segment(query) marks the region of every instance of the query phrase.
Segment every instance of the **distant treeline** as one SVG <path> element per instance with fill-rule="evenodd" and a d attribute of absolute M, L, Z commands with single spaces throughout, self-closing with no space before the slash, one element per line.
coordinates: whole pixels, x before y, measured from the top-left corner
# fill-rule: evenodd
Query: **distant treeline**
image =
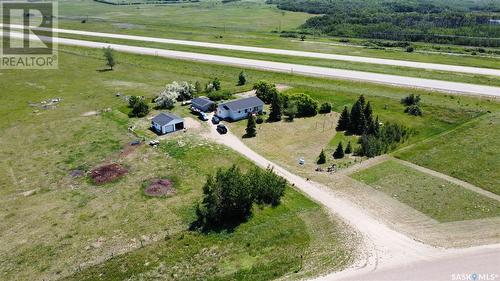
<path fill-rule="evenodd" d="M 445 44 L 452 44 L 488 47 L 500 47 L 500 25 L 491 20 L 500 19 L 500 1 L 489 0 L 473 2 L 459 0 L 455 1 L 435 0 L 339 0 L 267 0 L 268 4 L 277 4 L 278 8 L 285 10 L 306 12 L 323 15 L 311 18 L 301 27 L 306 30 L 318 31 L 331 36 L 355 37 L 407 41 L 418 41 Z"/>
<path fill-rule="evenodd" d="M 96 2 L 113 5 L 133 5 L 154 4 L 169 4 L 173 3 L 190 2 L 198 2 L 201 0 L 138 0 L 134 1 L 120 0 L 93 0 Z"/>

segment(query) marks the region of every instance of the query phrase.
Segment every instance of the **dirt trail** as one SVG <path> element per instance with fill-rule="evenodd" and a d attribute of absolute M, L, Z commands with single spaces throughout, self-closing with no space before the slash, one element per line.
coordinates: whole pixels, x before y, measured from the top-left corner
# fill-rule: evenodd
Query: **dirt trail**
<path fill-rule="evenodd" d="M 359 231 L 363 238 L 363 251 L 366 255 L 360 258 L 352 267 L 344 271 L 323 276 L 315 280 L 333 280 L 349 278 L 396 268 L 396 272 L 390 270 L 390 274 L 397 274 L 397 268 L 400 268 L 400 273 L 404 276 L 405 268 L 410 264 L 416 264 L 433 260 L 442 261 L 452 257 L 456 259 L 458 255 L 463 255 L 465 261 L 466 254 L 475 253 L 493 249 L 500 249 L 500 244 L 486 247 L 481 247 L 453 250 L 446 250 L 426 245 L 394 230 L 384 224 L 377 218 L 350 201 L 337 195 L 329 188 L 321 184 L 309 181 L 286 170 L 263 157 L 249 148 L 238 138 L 230 133 L 223 135 L 218 134 L 214 126 L 210 126 L 210 132 L 204 136 L 226 146 L 227 146 L 245 156 L 260 167 L 273 167 L 275 172 L 286 179 L 298 189 L 315 201 L 323 205 L 333 214 L 341 218 L 351 226 Z M 495 256 L 497 260 L 489 258 L 482 261 L 487 267 L 493 269 L 497 268 L 497 262 L 500 258 L 500 251 L 496 251 Z M 455 263 L 457 270 L 462 267 L 460 260 Z M 433 262 L 426 265 L 432 266 Z"/>

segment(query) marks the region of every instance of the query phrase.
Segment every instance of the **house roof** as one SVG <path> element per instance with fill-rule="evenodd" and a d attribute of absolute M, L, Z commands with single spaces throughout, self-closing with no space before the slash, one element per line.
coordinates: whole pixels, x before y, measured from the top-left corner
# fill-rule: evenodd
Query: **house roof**
<path fill-rule="evenodd" d="M 156 116 L 152 119 L 152 123 L 153 122 L 160 125 L 161 126 L 167 125 L 168 124 L 175 120 L 183 120 L 182 118 L 175 115 L 171 113 L 165 112 L 166 113 L 161 113 Z"/>
<path fill-rule="evenodd" d="M 226 108 L 233 111 L 237 111 L 243 109 L 262 106 L 264 105 L 263 101 L 258 98 L 259 97 L 253 96 L 251 97 L 245 98 L 227 102 L 220 105 L 226 109 Z"/>
<path fill-rule="evenodd" d="M 197 106 L 202 107 L 206 106 L 207 105 L 213 104 L 214 102 L 205 97 L 199 97 L 192 99 L 191 103 Z"/>

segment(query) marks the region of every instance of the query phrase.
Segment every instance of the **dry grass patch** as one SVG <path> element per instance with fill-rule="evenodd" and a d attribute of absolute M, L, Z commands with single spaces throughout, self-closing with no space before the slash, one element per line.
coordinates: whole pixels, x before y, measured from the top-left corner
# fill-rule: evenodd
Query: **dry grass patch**
<path fill-rule="evenodd" d="M 338 118 L 338 114 L 332 113 L 333 114 L 319 115 L 314 117 L 304 118 L 297 118 L 292 122 L 285 121 L 270 123 L 266 122 L 257 126 L 257 136 L 253 138 L 244 138 L 243 140 L 249 147 L 262 154 L 266 157 L 287 167 L 294 167 L 298 166 L 299 159 L 303 158 L 305 162 L 304 168 L 315 170 L 317 158 L 321 151 L 330 141 L 335 134 L 335 128 Z M 229 124 L 230 128 L 234 134 L 241 137 L 245 134 L 246 120 Z"/>

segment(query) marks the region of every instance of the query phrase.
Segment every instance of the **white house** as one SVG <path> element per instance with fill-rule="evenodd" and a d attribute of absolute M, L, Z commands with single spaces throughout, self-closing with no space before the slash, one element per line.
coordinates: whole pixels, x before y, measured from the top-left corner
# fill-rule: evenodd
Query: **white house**
<path fill-rule="evenodd" d="M 235 100 L 220 104 L 217 108 L 217 116 L 223 119 L 229 119 L 234 121 L 243 119 L 248 118 L 249 114 L 256 113 L 262 113 L 264 108 L 264 103 L 256 96 Z"/>
<path fill-rule="evenodd" d="M 152 127 L 157 133 L 161 134 L 165 134 L 173 132 L 184 129 L 184 121 L 182 118 L 175 115 L 171 113 L 160 113 L 152 119 Z"/>

